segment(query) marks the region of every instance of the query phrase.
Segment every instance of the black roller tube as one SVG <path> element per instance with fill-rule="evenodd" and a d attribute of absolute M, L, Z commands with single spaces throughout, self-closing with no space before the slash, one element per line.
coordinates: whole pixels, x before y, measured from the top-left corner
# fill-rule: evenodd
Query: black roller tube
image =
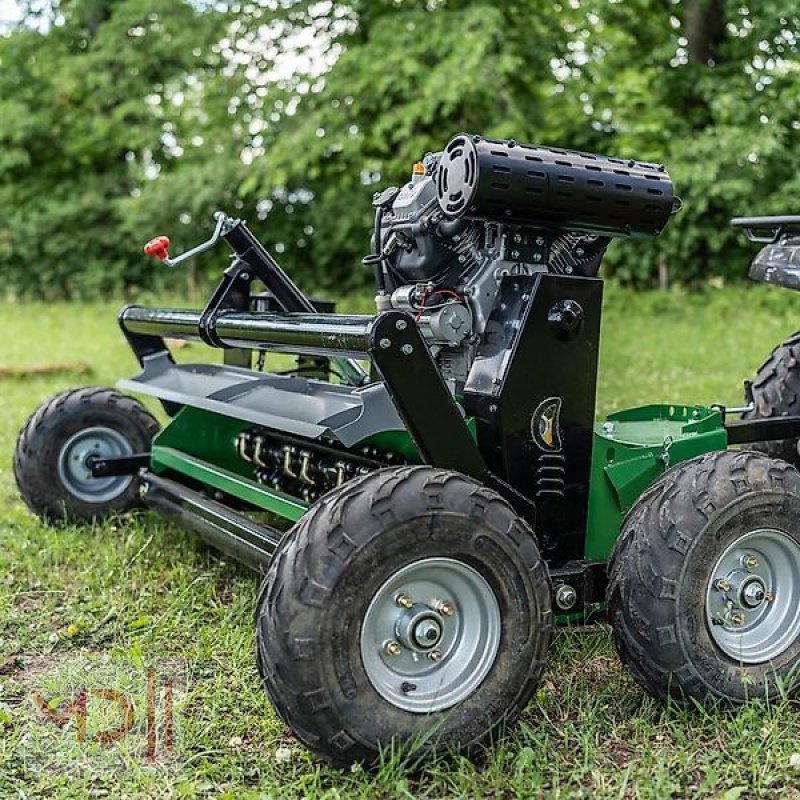
<path fill-rule="evenodd" d="M 363 356 L 369 348 L 369 334 L 374 318 L 366 315 L 327 315 L 316 313 L 299 313 L 295 314 L 227 311 L 219 314 L 213 322 L 214 333 L 223 343 L 232 347 L 247 347 L 296 353 L 334 353 Z M 120 321 L 125 330 L 137 334 L 183 338 L 199 339 L 200 310 L 154 309 L 129 305 L 121 314 Z"/>
<path fill-rule="evenodd" d="M 119 322 L 125 331 L 135 334 L 165 336 L 178 339 L 192 339 L 199 338 L 199 321 L 202 313 L 198 310 L 186 309 L 174 309 L 152 308 L 131 305 L 124 308 L 119 314 Z"/>
<path fill-rule="evenodd" d="M 234 346 L 248 345 L 256 348 L 273 349 L 292 348 L 292 352 L 314 352 L 321 350 L 349 354 L 365 354 L 369 347 L 369 331 L 374 317 L 361 315 L 284 314 L 256 314 L 241 312 L 224 312 L 215 321 L 216 334 L 226 344 Z"/>
<path fill-rule="evenodd" d="M 194 531 L 210 545 L 259 572 L 266 572 L 271 556 L 282 538 L 282 532 L 251 519 L 172 480 L 145 471 L 142 476 L 143 497 L 148 506 L 169 517 L 175 518 Z"/>

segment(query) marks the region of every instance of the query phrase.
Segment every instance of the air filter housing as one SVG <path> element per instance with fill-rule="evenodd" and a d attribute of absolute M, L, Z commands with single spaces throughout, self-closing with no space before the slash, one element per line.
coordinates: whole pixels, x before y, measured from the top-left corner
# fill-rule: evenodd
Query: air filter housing
<path fill-rule="evenodd" d="M 660 234 L 678 204 L 669 175 L 663 165 L 493 139 L 460 133 L 451 140 L 441 155 L 436 175 L 438 201 L 443 213 L 452 218 L 461 217 L 527 225 L 539 225 L 617 236 L 651 237 Z"/>

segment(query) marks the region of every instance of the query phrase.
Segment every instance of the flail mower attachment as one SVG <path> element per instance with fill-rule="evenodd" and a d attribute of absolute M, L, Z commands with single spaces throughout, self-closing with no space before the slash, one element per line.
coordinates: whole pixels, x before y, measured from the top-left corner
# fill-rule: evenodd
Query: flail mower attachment
<path fill-rule="evenodd" d="M 219 213 L 210 240 L 173 259 L 166 236 L 150 241 L 145 250 L 171 267 L 223 241 L 233 251 L 230 264 L 204 309 L 124 308 L 118 321 L 142 369 L 119 388 L 159 400 L 169 420 L 163 431 L 142 404 L 114 391 L 86 389 L 60 394 L 37 411 L 22 430 L 15 455 L 15 473 L 24 501 L 46 521 L 93 519 L 129 509 L 140 501 L 194 530 L 214 546 L 264 573 L 257 605 L 257 661 L 264 684 L 278 712 L 310 749 L 338 764 L 377 760 L 382 749 L 400 747 L 426 754 L 457 750 L 474 755 L 523 710 L 541 678 L 553 622 L 583 621 L 607 608 L 618 650 L 638 681 L 654 695 L 682 701 L 773 696 L 794 672 L 800 652 L 800 474 L 774 453 L 727 449 L 729 445 L 781 443 L 781 458 L 796 456 L 800 409 L 784 409 L 768 376 L 753 385 L 742 409 L 675 404 L 624 410 L 594 423 L 603 282 L 596 275 L 611 238 L 656 236 L 680 205 L 664 166 L 462 134 L 415 165 L 409 182 L 374 194 L 371 251 L 363 261 L 376 273 L 376 314 L 337 314 L 331 304 L 308 299 L 242 221 Z M 193 339 L 223 352 L 222 363 L 177 363 L 166 340 Z M 785 373 L 800 364 L 781 351 L 772 359 Z"/>

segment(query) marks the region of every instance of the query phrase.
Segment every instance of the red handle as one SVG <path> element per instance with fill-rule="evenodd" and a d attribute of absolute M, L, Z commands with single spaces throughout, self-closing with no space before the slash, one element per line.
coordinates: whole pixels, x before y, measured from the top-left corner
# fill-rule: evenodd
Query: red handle
<path fill-rule="evenodd" d="M 165 236 L 159 236 L 148 241 L 144 247 L 144 252 L 146 255 L 153 256 L 162 261 L 166 260 L 169 256 L 168 250 L 170 243 L 169 237 Z"/>

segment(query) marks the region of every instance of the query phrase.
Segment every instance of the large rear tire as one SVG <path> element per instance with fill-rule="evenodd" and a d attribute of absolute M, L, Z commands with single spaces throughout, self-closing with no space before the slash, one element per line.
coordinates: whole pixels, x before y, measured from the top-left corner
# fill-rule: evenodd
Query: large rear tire
<path fill-rule="evenodd" d="M 800 663 L 800 474 L 786 463 L 751 451 L 712 453 L 676 466 L 651 487 L 629 512 L 610 564 L 608 611 L 617 651 L 637 682 L 654 697 L 682 702 L 717 700 L 739 705 L 751 698 L 772 698 L 797 692 Z"/>
<path fill-rule="evenodd" d="M 91 521 L 127 511 L 140 505 L 138 477 L 130 475 L 93 478 L 86 460 L 92 456 L 125 456 L 149 451 L 160 424 L 138 400 L 108 389 L 90 387 L 66 391 L 43 403 L 24 424 L 17 441 L 13 461 L 14 476 L 22 498 L 30 510 L 46 522 L 70 522 Z"/>
<path fill-rule="evenodd" d="M 405 467 L 380 471 L 356 480 L 324 496 L 283 539 L 263 583 L 257 606 L 257 660 L 266 690 L 280 715 L 311 750 L 338 765 L 377 761 L 382 749 L 405 747 L 421 756 L 457 751 L 474 754 L 520 714 L 540 681 L 552 623 L 549 579 L 530 529 L 498 495 L 462 475 L 427 467 Z"/>
<path fill-rule="evenodd" d="M 745 414 L 744 419 L 757 419 L 800 415 L 800 333 L 795 333 L 774 349 L 768 358 L 759 368 L 752 384 L 753 399 L 755 403 L 755 409 Z M 749 444 L 748 448 L 762 452 L 774 458 L 780 458 L 800 468 L 800 454 L 798 450 L 799 439 L 788 439 Z"/>

